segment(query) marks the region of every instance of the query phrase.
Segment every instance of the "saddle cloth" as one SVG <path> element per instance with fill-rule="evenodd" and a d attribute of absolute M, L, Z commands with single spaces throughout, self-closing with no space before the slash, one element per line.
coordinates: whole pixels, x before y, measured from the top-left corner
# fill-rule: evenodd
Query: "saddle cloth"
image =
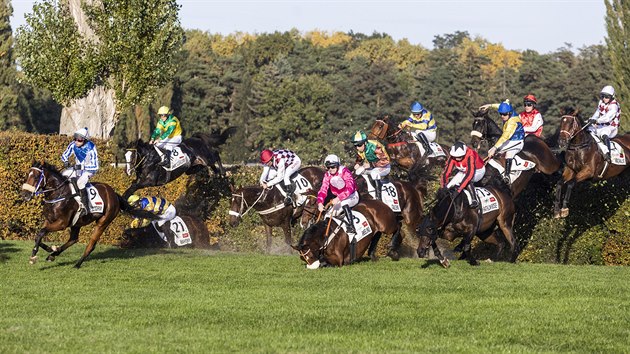
<path fill-rule="evenodd" d="M 499 205 L 497 197 L 488 190 L 484 188 L 480 187 L 475 187 L 475 191 L 477 195 L 477 198 L 480 202 L 482 210 L 482 214 L 499 209 Z M 468 199 L 469 204 L 473 201 L 468 190 L 466 189 L 463 191 Z"/>
<path fill-rule="evenodd" d="M 96 187 L 94 187 L 91 183 L 87 183 L 85 188 L 88 196 L 88 206 L 87 214 L 94 214 L 103 213 L 104 209 L 104 203 Z M 79 218 L 81 213 L 77 210 L 74 215 L 71 225 L 75 225 Z M 74 186 L 71 183 L 70 185 L 73 194 L 75 194 Z"/>
<path fill-rule="evenodd" d="M 184 246 L 192 243 L 192 239 L 189 232 L 188 228 L 184 221 L 178 216 L 170 220 L 170 229 L 174 235 L 174 241 L 177 246 Z"/>
<path fill-rule="evenodd" d="M 625 153 L 623 147 L 613 140 L 611 140 L 611 150 L 610 148 L 611 162 L 612 164 L 625 166 L 627 164 L 626 159 Z M 596 139 L 599 150 L 602 154 L 605 147 L 605 145 L 601 139 Z"/>
<path fill-rule="evenodd" d="M 522 158 L 518 155 L 516 155 L 513 160 L 510 175 L 510 182 L 513 183 L 516 181 L 522 172 L 528 170 L 532 169 L 537 165 L 532 161 L 526 160 Z M 500 174 L 503 174 L 505 170 L 504 166 L 495 159 L 490 159 L 488 162 L 491 166 L 498 170 Z"/>
<path fill-rule="evenodd" d="M 313 189 L 313 187 L 309 180 L 302 175 L 298 172 L 295 172 L 291 177 L 291 181 L 296 187 L 294 193 L 296 196 L 296 201 L 295 199 L 296 206 L 301 206 L 306 202 L 307 198 L 305 194 Z M 286 193 L 279 183 L 275 185 L 277 188 L 284 197 L 286 197 Z"/>
<path fill-rule="evenodd" d="M 395 212 L 401 212 L 398 192 L 395 186 L 392 182 L 388 181 L 381 184 L 381 198 L 383 202 Z M 365 180 L 368 186 L 368 192 L 372 197 L 376 199 L 376 189 L 371 182 L 369 177 L 365 174 L 361 175 Z"/>
<path fill-rule="evenodd" d="M 426 157 L 445 157 L 446 155 L 444 151 L 440 145 L 434 142 L 430 142 L 429 144 L 431 148 L 432 152 Z M 417 141 L 413 141 L 418 147 L 422 156 L 423 155 L 425 154 L 425 150 L 423 145 L 419 142 Z"/>
<path fill-rule="evenodd" d="M 182 151 L 180 147 L 178 146 L 172 149 L 170 156 L 170 163 L 162 167 L 168 171 L 172 171 L 184 165 L 190 165 L 190 159 L 188 155 Z"/>
<path fill-rule="evenodd" d="M 358 242 L 364 238 L 372 234 L 372 229 L 364 215 L 356 211 L 352 210 L 353 217 L 353 221 L 356 232 L 356 234 L 350 234 L 347 230 L 347 224 L 344 217 L 343 222 L 341 218 L 332 217 L 339 227 L 341 227 L 345 232 L 349 239 L 349 242 L 351 242 L 353 238 Z M 332 235 L 329 239 L 332 239 Z M 331 233 L 334 234 L 335 232 Z"/>

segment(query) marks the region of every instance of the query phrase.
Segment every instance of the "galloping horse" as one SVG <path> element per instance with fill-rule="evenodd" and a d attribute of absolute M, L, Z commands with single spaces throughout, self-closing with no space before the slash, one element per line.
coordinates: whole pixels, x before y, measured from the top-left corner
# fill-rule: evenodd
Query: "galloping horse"
<path fill-rule="evenodd" d="M 434 253 L 445 268 L 450 265 L 448 260 L 442 256 L 436 243 L 438 236 L 451 241 L 458 237 L 463 235 L 463 250 L 460 259 L 467 259 L 471 265 L 479 265 L 471 253 L 471 240 L 476 235 L 485 242 L 497 244 L 497 257 L 503 250 L 504 244 L 503 240 L 500 241 L 496 233 L 496 227 L 497 223 L 510 246 L 512 256 L 511 260 L 515 261 L 518 254 L 518 246 L 513 231 L 513 225 L 515 214 L 515 206 L 510 192 L 504 184 L 496 179 L 483 188 L 492 195 L 484 195 L 490 203 L 486 206 L 483 199 L 481 208 L 487 211 L 480 215 L 478 211 L 469 207 L 468 199 L 462 192 L 453 197 L 453 192 L 445 188 L 438 190 L 436 199 L 436 203 L 417 231 L 417 235 L 420 239 L 417 251 L 419 257 L 423 259 L 432 245 Z"/>
<path fill-rule="evenodd" d="M 192 137 L 185 139 L 179 146 L 184 154 L 188 155 L 190 162 L 182 165 L 170 171 L 157 165 L 161 159 L 154 147 L 140 139 L 130 145 L 125 155 L 127 166 L 126 170 L 128 175 L 135 171 L 136 178 L 122 196 L 126 199 L 138 189 L 154 186 L 160 186 L 172 181 L 185 173 L 189 175 L 199 172 L 205 166 L 210 167 L 215 174 L 223 176 L 225 172 L 218 151 L 214 148 L 223 144 L 234 131 L 234 126 L 226 129 L 220 134 L 195 133 Z"/>
<path fill-rule="evenodd" d="M 526 186 L 534 172 L 538 171 L 547 175 L 551 175 L 559 170 L 562 164 L 544 141 L 534 135 L 529 135 L 525 138 L 523 149 L 517 156 L 531 161 L 536 164 L 535 169 L 526 170 L 522 171 L 518 178 L 511 183 L 510 188 L 515 198 Z M 471 134 L 471 144 L 477 151 L 483 141 L 487 142 L 489 146 L 493 146 L 502 134 L 502 130 L 492 119 L 488 117 L 488 110 L 482 110 L 473 114 L 474 118 Z M 494 159 L 504 168 L 505 164 L 505 156 L 498 156 Z M 493 164 L 489 163 L 497 173 L 498 172 Z M 486 175 L 494 174 L 491 172 Z"/>
<path fill-rule="evenodd" d="M 368 136 L 369 139 L 375 139 L 384 140 L 386 143 L 385 147 L 392 160 L 396 162 L 400 167 L 407 171 L 412 168 L 416 162 L 423 162 L 431 166 L 443 165 L 449 156 L 448 150 L 445 145 L 439 145 L 446 156 L 434 157 L 427 157 L 426 152 L 423 154 L 414 137 L 408 132 L 403 130 L 397 129 L 397 125 L 390 122 L 390 117 L 387 116 L 382 119 L 376 120 L 370 129 Z"/>
<path fill-rule="evenodd" d="M 369 225 L 371 232 L 356 242 L 354 255 L 352 254 L 350 237 L 342 226 L 332 218 L 315 223 L 305 230 L 297 245 L 292 247 L 300 253 L 300 258 L 305 261 L 308 269 L 316 269 L 323 265 L 340 266 L 350 264 L 363 255 L 368 249 L 368 254 L 375 260 L 374 251 L 382 233 L 393 234 L 391 248 L 388 254 L 394 260 L 398 260 L 398 247 L 400 243 L 400 228 L 395 216 L 391 209 L 379 200 L 365 199 L 352 208 L 363 215 Z"/>
<path fill-rule="evenodd" d="M 565 166 L 562 177 L 556 188 L 556 198 L 554 208 L 554 218 L 565 217 L 569 214 L 568 203 L 572 189 L 576 183 L 590 179 L 594 181 L 611 178 L 622 173 L 630 163 L 630 133 L 616 137 L 610 141 L 618 143 L 623 150 L 618 158 L 622 162 L 625 158 L 625 164 L 621 165 L 608 163 L 598 150 L 598 146 L 591 134 L 585 131 L 587 128 L 576 110 L 571 113 L 563 115 L 560 124 L 560 134 L 558 140 L 558 144 L 561 149 L 566 149 L 565 156 Z M 561 191 L 566 184 L 566 190 L 563 200 Z M 562 208 L 559 206 L 562 201 Z"/>
<path fill-rule="evenodd" d="M 232 196 L 229 222 L 232 227 L 237 227 L 243 216 L 253 209 L 258 212 L 264 224 L 267 237 L 267 249 L 270 250 L 272 243 L 272 228 L 278 226 L 282 228 L 287 246 L 292 244 L 291 231 L 291 222 L 301 214 L 304 206 L 294 209 L 293 206 L 284 204 L 285 198 L 276 186 L 269 189 L 264 189 L 259 186 L 246 186 L 233 191 Z M 319 190 L 324 176 L 324 171 L 318 167 L 304 167 L 297 172 L 308 181 L 314 190 Z M 293 183 L 301 183 L 297 181 Z"/>
<path fill-rule="evenodd" d="M 150 224 L 145 227 L 126 229 L 123 233 L 122 240 L 118 245 L 123 248 L 156 248 L 175 247 L 176 242 L 172 233 L 166 235 L 168 241 L 165 241 L 161 238 L 153 225 Z M 208 230 L 204 222 L 200 218 L 187 215 L 180 216 L 188 231 L 187 237 L 190 237 L 191 242 L 181 247 L 198 248 L 208 248 L 210 247 Z M 170 228 L 173 229 L 173 221 L 170 221 Z M 179 225 L 175 225 L 176 230 Z M 181 221 L 175 221 L 178 223 Z"/>
<path fill-rule="evenodd" d="M 135 210 L 108 185 L 103 183 L 92 183 L 103 201 L 103 211 L 99 213 L 92 213 L 82 216 L 72 225 L 73 219 L 78 209 L 78 204 L 72 196 L 69 180 L 61 174 L 55 167 L 44 162 L 35 162 L 30 168 L 20 194 L 25 201 L 31 200 L 33 196 L 43 194 L 45 198 L 43 208 L 44 224 L 36 236 L 35 243 L 29 263 L 34 264 L 37 259 L 37 254 L 40 246 L 50 254 L 46 259 L 51 262 L 66 249 L 78 241 L 79 234 L 81 227 L 94 222 L 96 223 L 88 244 L 82 256 L 74 267 L 79 268 L 92 251 L 104 231 L 117 215 L 121 209 L 129 212 L 134 216 L 151 219 L 156 217 L 152 214 L 141 210 Z M 70 227 L 70 236 L 67 242 L 59 248 L 55 246 L 49 247 L 41 241 L 48 232 L 60 231 Z M 94 195 L 90 194 L 90 199 L 95 199 Z"/>

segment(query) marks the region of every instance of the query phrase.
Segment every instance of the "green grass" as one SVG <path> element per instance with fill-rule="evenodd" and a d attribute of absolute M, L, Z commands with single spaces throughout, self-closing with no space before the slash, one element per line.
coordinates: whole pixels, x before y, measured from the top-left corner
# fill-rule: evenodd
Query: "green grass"
<path fill-rule="evenodd" d="M 126 251 L 99 245 L 80 270 L 72 268 L 85 246 L 76 244 L 52 263 L 43 262 L 42 251 L 39 264 L 28 265 L 31 242 L 2 242 L 0 249 L 0 352 L 321 352 L 628 352 L 630 347 L 630 268 L 528 264 L 483 263 L 477 268 L 457 260 L 448 271 L 419 259 L 404 259 L 399 262 L 383 259 L 376 263 L 365 262 L 342 268 L 306 270 L 297 256 L 278 256 L 200 251 Z"/>

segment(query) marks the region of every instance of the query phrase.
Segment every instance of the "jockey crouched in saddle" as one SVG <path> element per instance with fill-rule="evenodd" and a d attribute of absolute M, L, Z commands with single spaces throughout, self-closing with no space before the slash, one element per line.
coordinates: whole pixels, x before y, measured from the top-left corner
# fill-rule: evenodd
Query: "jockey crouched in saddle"
<path fill-rule="evenodd" d="M 391 170 L 390 159 L 383 145 L 379 142 L 375 140 L 367 140 L 367 135 L 362 131 L 357 131 L 354 136 L 352 142 L 357 150 L 357 158 L 354 168 L 356 175 L 368 174 L 375 183 L 376 195 L 376 199 L 381 200 L 382 179 L 388 175 Z"/>
<path fill-rule="evenodd" d="M 333 205 L 332 216 L 339 215 L 339 209 L 343 209 L 347 220 L 348 225 L 347 229 L 349 233 L 356 234 L 351 210 L 359 201 L 359 195 L 356 186 L 356 182 L 349 169 L 341 165 L 338 155 L 328 155 L 325 159 L 324 163 L 327 170 L 324 176 L 321 187 L 317 196 L 317 205 L 320 212 L 324 210 L 324 203 L 326 203 L 329 189 L 335 197 L 329 202 Z"/>
<path fill-rule="evenodd" d="M 610 149 L 610 139 L 614 138 L 617 135 L 618 131 L 621 109 L 619 104 L 615 97 L 615 91 L 613 87 L 609 85 L 604 87 L 600 93 L 600 98 L 597 109 L 592 117 L 587 121 L 590 125 L 588 129 L 591 135 L 597 140 L 603 141 L 605 145 L 602 152 L 607 162 L 611 162 Z"/>
<path fill-rule="evenodd" d="M 457 187 L 457 193 L 461 193 L 466 187 L 472 196 L 471 208 L 477 208 L 479 205 L 477 196 L 474 190 L 474 183 L 479 181 L 485 176 L 485 165 L 483 161 L 475 150 L 467 147 L 464 142 L 458 141 L 451 148 L 450 153 L 450 157 L 446 163 L 446 167 L 440 181 L 441 187 L 445 187 L 449 188 L 453 187 Z M 458 170 L 450 181 L 449 180 L 453 169 Z"/>
<path fill-rule="evenodd" d="M 510 185 L 510 175 L 513 158 L 522 150 L 524 143 L 525 131 L 519 116 L 515 112 L 511 104 L 507 100 L 499 104 L 490 104 L 479 107 L 481 109 L 496 108 L 503 121 L 503 132 L 501 136 L 497 141 L 494 146 L 489 149 L 488 154 L 488 158 L 492 158 L 496 153 L 505 153 L 505 169 L 503 178 L 506 183 Z"/>
<path fill-rule="evenodd" d="M 169 107 L 163 106 L 158 109 L 159 119 L 155 129 L 150 138 L 149 144 L 154 144 L 156 150 L 161 159 L 158 165 L 163 166 L 169 165 L 171 151 L 182 142 L 182 129 L 178 118 L 171 113 Z M 162 152 L 162 149 L 166 150 L 166 154 Z"/>
<path fill-rule="evenodd" d="M 427 156 L 433 153 L 429 143 L 436 141 L 437 126 L 431 112 L 425 109 L 419 102 L 415 101 L 410 105 L 411 112 L 410 116 L 405 120 L 399 124 L 398 128 L 403 129 L 407 128 L 416 130 L 414 131 L 416 140 L 420 142 L 425 149 Z"/>
<path fill-rule="evenodd" d="M 154 227 L 162 239 L 168 242 L 165 233 L 170 233 L 170 229 L 161 229 L 166 222 L 171 220 L 176 217 L 176 207 L 166 200 L 166 199 L 153 196 L 154 197 L 146 197 L 142 198 L 137 195 L 131 195 L 127 200 L 130 205 L 136 209 L 143 210 L 153 213 L 157 216 L 157 220 L 153 220 L 134 218 L 131 224 L 132 228 L 144 227 L 151 223 Z"/>
<path fill-rule="evenodd" d="M 69 161 L 70 156 L 74 154 L 75 160 L 74 171 L 70 180 L 74 188 L 74 192 L 73 196 L 79 206 L 78 212 L 82 215 L 87 214 L 89 205 L 88 197 L 86 187 L 90 177 L 99 171 L 99 163 L 97 149 L 95 144 L 89 140 L 89 136 L 87 127 L 76 131 L 73 136 L 73 140 L 68 146 L 61 156 L 65 168 L 69 168 L 71 165 Z"/>
<path fill-rule="evenodd" d="M 530 135 L 534 135 L 540 138 L 541 137 L 544 123 L 543 117 L 536 107 L 537 103 L 536 97 L 532 94 L 529 94 L 524 97 L 524 111 L 519 114 L 520 119 L 524 129 L 525 136 Z"/>
<path fill-rule="evenodd" d="M 266 149 L 261 152 L 261 163 L 265 165 L 262 173 L 260 177 L 260 185 L 265 189 L 270 188 L 282 181 L 281 187 L 286 192 L 286 197 L 284 202 L 286 206 L 293 204 L 292 194 L 295 190 L 295 186 L 291 181 L 291 175 L 298 171 L 301 166 L 301 160 L 293 151 L 285 149 L 275 150 L 273 151 Z"/>

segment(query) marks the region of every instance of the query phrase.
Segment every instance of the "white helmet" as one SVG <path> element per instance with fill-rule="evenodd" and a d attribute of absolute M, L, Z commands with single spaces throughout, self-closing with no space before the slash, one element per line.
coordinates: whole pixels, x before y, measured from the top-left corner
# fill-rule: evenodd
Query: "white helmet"
<path fill-rule="evenodd" d="M 76 138 L 80 137 L 88 141 L 89 137 L 87 126 L 83 128 L 79 129 L 75 132 L 73 137 L 76 139 Z"/>
<path fill-rule="evenodd" d="M 615 91 L 613 87 L 609 85 L 607 85 L 602 89 L 600 93 L 603 94 L 607 94 L 613 96 L 614 96 L 615 92 Z"/>
<path fill-rule="evenodd" d="M 458 141 L 451 147 L 450 152 L 451 157 L 462 157 L 466 154 L 467 150 L 466 146 L 463 142 L 459 141 Z"/>
<path fill-rule="evenodd" d="M 329 154 L 325 159 L 324 164 L 327 168 L 330 167 L 339 167 L 340 163 L 340 160 L 338 156 L 333 154 Z"/>

